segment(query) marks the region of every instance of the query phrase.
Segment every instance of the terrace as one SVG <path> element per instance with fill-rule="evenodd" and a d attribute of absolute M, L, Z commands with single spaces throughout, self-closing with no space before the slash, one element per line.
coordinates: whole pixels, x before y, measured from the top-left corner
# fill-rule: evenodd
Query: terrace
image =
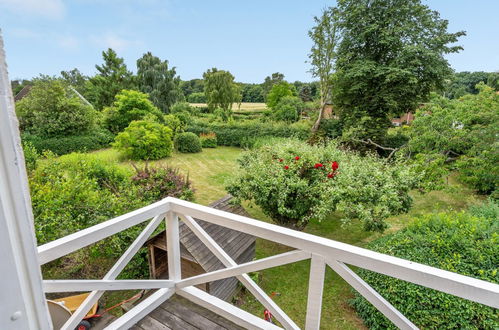
<path fill-rule="evenodd" d="M 309 259 L 311 263 L 309 280 L 307 309 L 304 317 L 305 329 L 320 329 L 322 298 L 326 267 L 330 267 L 398 327 L 404 329 L 418 328 L 351 270 L 351 266 L 367 269 L 493 307 L 499 309 L 499 285 L 382 254 L 354 246 L 297 231 L 170 197 L 150 205 L 38 247 L 35 243 L 32 214 L 27 182 L 10 85 L 0 39 L 0 176 L 1 180 L 0 191 L 0 269 L 4 278 L 0 283 L 0 320 L 6 329 L 52 329 L 52 324 L 45 297 L 49 292 L 92 292 L 61 329 L 74 329 L 90 308 L 106 291 L 140 289 L 155 290 L 147 298 L 109 325 L 107 329 L 130 329 L 176 294 L 244 328 L 257 329 L 277 329 L 280 328 L 198 289 L 196 285 L 234 276 L 267 308 L 284 329 L 299 329 L 296 320 L 286 314 L 250 277 L 248 273 Z M 42 265 L 140 224 L 147 224 L 128 249 L 101 280 L 42 280 L 40 269 Z M 293 249 L 289 252 L 241 264 L 237 264 L 194 219 L 198 219 L 288 246 Z M 166 222 L 169 278 L 165 280 L 116 280 L 119 274 L 162 222 Z M 180 269 L 179 221 L 184 223 L 227 268 L 187 278 L 182 276 Z"/>

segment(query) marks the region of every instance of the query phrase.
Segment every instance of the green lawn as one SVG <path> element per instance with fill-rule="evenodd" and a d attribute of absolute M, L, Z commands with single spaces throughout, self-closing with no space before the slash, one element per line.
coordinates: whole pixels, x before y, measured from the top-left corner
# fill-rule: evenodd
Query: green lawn
<path fill-rule="evenodd" d="M 197 202 L 205 205 L 225 195 L 224 184 L 237 169 L 236 160 L 243 150 L 236 148 L 220 147 L 215 149 L 203 149 L 203 152 L 196 154 L 175 154 L 170 158 L 154 162 L 177 167 L 191 179 L 196 190 L 195 197 Z M 309 274 L 309 260 L 263 271 L 259 275 L 259 284 L 267 293 L 276 292 L 281 293 L 275 299 L 279 306 L 293 318 L 300 326 L 304 326 Z M 450 178 L 448 189 L 424 194 L 413 192 L 414 204 L 409 213 L 389 218 L 391 227 L 387 232 L 403 228 L 414 216 L 429 212 L 453 209 L 458 210 L 477 202 L 478 198 L 472 192 Z M 349 285 L 328 268 L 326 275 L 322 316 L 322 329 L 358 329 L 364 326 L 348 303 L 352 295 Z M 343 226 L 337 214 L 333 214 L 321 222 L 313 222 L 308 225 L 305 232 L 359 246 L 363 246 L 368 242 L 380 236 L 381 234 L 364 232 L 358 222 Z M 257 259 L 288 251 L 288 248 L 269 241 L 257 240 Z M 263 317 L 263 307 L 249 294 L 242 294 L 237 299 L 237 304 L 244 309 L 260 317 Z M 249 204 L 244 205 L 253 218 L 270 221 L 258 208 Z M 110 148 L 96 152 L 99 157 L 112 160 L 119 160 L 119 155 Z M 122 162 L 125 166 L 128 162 Z"/>

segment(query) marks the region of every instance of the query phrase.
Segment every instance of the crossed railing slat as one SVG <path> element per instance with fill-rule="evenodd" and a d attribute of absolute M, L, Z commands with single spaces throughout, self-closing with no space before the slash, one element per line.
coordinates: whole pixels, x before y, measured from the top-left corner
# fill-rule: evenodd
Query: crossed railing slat
<path fill-rule="evenodd" d="M 307 307 L 305 326 L 306 330 L 319 329 L 321 316 L 325 271 L 327 265 L 355 289 L 400 329 L 418 329 L 415 325 L 348 267 L 346 263 L 445 292 L 494 307 L 499 309 L 499 285 L 479 280 L 341 243 L 257 221 L 251 219 L 172 198 L 161 201 L 38 247 L 40 265 L 54 260 L 154 217 L 102 280 L 44 280 L 44 292 L 93 291 L 61 329 L 72 330 L 106 290 L 159 289 L 110 325 L 107 329 L 124 329 L 130 327 L 176 293 L 245 327 L 255 329 L 276 329 L 279 328 L 193 286 L 235 276 L 274 316 L 285 329 L 299 329 L 296 323 L 246 274 L 311 258 Z M 203 228 L 191 216 L 213 223 L 287 245 L 296 249 L 285 253 L 241 264 L 237 264 Z M 117 277 L 154 231 L 166 217 L 169 280 L 116 280 Z M 181 274 L 179 229 L 179 217 L 201 241 L 223 264 L 226 268 L 183 279 Z"/>

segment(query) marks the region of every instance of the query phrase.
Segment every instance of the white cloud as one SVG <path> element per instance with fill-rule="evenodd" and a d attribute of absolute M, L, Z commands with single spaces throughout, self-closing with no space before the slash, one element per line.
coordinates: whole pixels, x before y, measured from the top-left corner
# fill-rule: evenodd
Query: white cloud
<path fill-rule="evenodd" d="M 66 12 L 66 8 L 62 0 L 0 0 L 0 8 L 4 8 L 4 9 L 16 14 L 21 15 L 39 16 L 52 19 L 59 19 L 64 17 Z"/>
<path fill-rule="evenodd" d="M 62 36 L 58 38 L 58 43 L 60 47 L 66 50 L 70 50 L 71 51 L 79 49 L 80 43 L 80 42 L 76 37 L 68 35 L 64 36 Z"/>
<path fill-rule="evenodd" d="M 128 38 L 124 38 L 118 35 L 113 32 L 107 32 L 99 36 L 94 36 L 91 38 L 94 43 L 100 47 L 105 48 L 111 48 L 118 52 L 123 51 L 131 46 L 141 45 L 139 41 Z"/>

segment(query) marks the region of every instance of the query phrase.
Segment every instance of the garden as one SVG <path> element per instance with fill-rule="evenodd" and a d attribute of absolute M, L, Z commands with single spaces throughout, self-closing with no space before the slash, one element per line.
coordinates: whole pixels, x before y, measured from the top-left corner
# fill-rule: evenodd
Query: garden
<path fill-rule="evenodd" d="M 210 68 L 198 79 L 183 82 L 169 63 L 147 52 L 138 60 L 136 74 L 132 73 L 113 49 L 106 50 L 94 77 L 85 77 L 77 69 L 62 72 L 60 77 L 41 76 L 30 81 L 30 93 L 16 103 L 30 185 L 37 241 L 40 245 L 170 196 L 206 205 L 230 193 L 253 218 L 493 282 L 498 283 L 499 155 L 499 86 L 493 72 L 470 87 L 461 74 L 454 74 L 442 55 L 459 51 L 459 47 L 450 47 L 463 33 L 449 33 L 442 19 L 416 0 L 402 14 L 395 6 L 370 8 L 357 1 L 341 1 L 338 6 L 325 9 L 309 33 L 313 46 L 309 55 L 315 82 L 288 82 L 282 73 L 273 73 L 260 84 L 238 83 L 229 71 Z M 499 326 L 498 310 L 360 269 L 353 270 L 420 328 L 444 328 L 491 329 Z M 329 268 L 326 274 L 322 320 L 324 329 L 390 328 L 394 326 Z M 100 278 L 129 245 L 142 227 L 138 226 L 41 267 L 45 278 Z M 276 303 L 302 326 L 306 307 L 309 260 L 251 274 L 252 278 L 268 293 L 276 292 Z M 373 49 L 363 46 L 372 33 L 383 35 L 385 29 L 374 22 L 392 16 L 398 19 L 409 43 L 389 38 L 380 41 L 387 53 L 372 54 Z M 126 268 L 121 278 L 148 278 L 147 253 L 143 248 Z M 263 307 L 243 289 L 232 303 L 261 317 Z M 262 258 L 288 251 L 288 247 L 257 239 L 256 258 Z M 389 120 L 409 110 L 415 113 L 414 122 L 394 128 Z M 103 303 L 110 306 L 134 293 L 117 292 L 104 296 Z M 427 26 L 425 35 L 413 27 L 415 12 Z M 368 9 L 376 20 L 370 22 L 357 19 Z M 392 53 L 400 55 L 397 61 L 392 60 Z M 331 103 L 334 113 L 325 111 Z"/>

